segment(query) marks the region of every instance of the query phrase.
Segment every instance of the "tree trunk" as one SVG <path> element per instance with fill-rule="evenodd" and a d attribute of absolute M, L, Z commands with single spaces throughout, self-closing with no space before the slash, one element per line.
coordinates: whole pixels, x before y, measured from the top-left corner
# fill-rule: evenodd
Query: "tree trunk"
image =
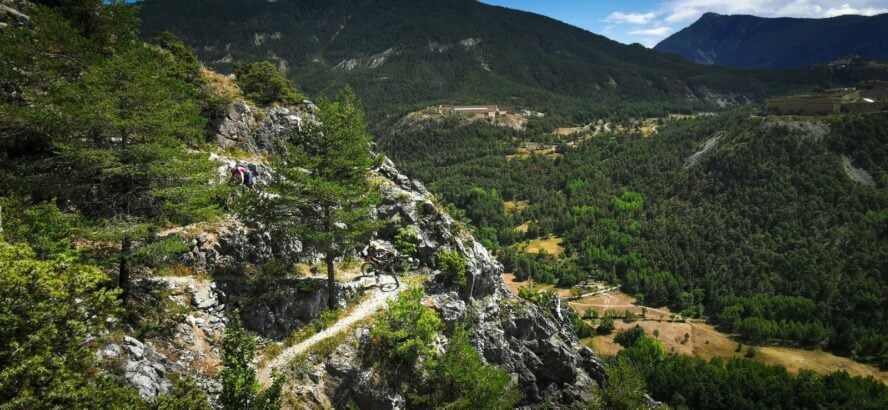
<path fill-rule="evenodd" d="M 335 257 L 329 254 L 325 258 L 326 263 L 327 267 L 328 283 L 328 305 L 331 311 L 332 310 L 336 309 L 338 305 L 337 302 L 337 291 L 334 268 L 334 261 Z"/>
<path fill-rule="evenodd" d="M 120 297 L 123 305 L 126 305 L 130 289 L 130 272 L 128 264 L 128 257 L 131 250 L 131 239 L 126 235 L 122 240 L 119 264 L 119 274 L 118 287 L 122 290 Z"/>

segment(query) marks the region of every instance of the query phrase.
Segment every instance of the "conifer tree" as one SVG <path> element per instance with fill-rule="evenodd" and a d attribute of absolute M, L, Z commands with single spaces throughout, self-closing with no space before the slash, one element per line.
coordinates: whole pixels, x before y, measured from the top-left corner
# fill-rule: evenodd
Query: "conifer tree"
<path fill-rule="evenodd" d="M 374 162 L 369 149 L 371 138 L 366 129 L 362 107 L 353 90 L 347 88 L 333 101 L 320 102 L 319 124 L 313 125 L 304 136 L 295 136 L 288 141 L 275 167 L 277 173 L 267 188 L 269 195 L 257 195 L 246 216 L 263 224 L 277 234 L 300 237 L 306 249 L 323 254 L 328 277 L 329 307 L 333 310 L 337 303 L 334 260 L 361 245 L 377 225 L 370 217 L 370 210 L 379 200 L 379 196 L 372 186 L 369 171 Z"/>

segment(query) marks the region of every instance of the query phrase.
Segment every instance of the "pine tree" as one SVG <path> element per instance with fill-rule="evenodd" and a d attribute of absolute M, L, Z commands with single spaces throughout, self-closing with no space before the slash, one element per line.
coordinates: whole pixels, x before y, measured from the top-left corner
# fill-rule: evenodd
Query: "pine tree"
<path fill-rule="evenodd" d="M 268 195 L 257 195 L 248 207 L 247 218 L 261 223 L 277 234 L 299 237 L 307 250 L 312 250 L 323 254 L 328 276 L 329 308 L 335 309 L 337 302 L 334 261 L 364 242 L 377 225 L 370 217 L 371 208 L 379 201 L 379 194 L 372 187 L 369 171 L 374 162 L 369 149 L 371 138 L 366 129 L 362 107 L 355 94 L 350 88 L 346 88 L 334 101 L 321 101 L 319 120 L 303 137 L 296 136 L 286 143 L 283 151 L 275 166 L 277 173 L 267 188 Z"/>
<path fill-rule="evenodd" d="M 228 322 L 222 346 L 221 355 L 224 367 L 220 375 L 223 390 L 219 398 L 220 402 L 225 409 L 254 410 L 278 409 L 281 405 L 283 378 L 274 375 L 272 386 L 261 391 L 254 368 L 249 367 L 255 355 L 256 341 L 252 336 L 248 335 L 241 325 L 238 312 L 235 312 Z"/>

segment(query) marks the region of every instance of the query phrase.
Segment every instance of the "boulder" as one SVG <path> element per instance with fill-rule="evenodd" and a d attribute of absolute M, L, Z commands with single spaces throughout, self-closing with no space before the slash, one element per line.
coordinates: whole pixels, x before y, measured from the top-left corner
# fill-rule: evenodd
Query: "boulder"
<path fill-rule="evenodd" d="M 263 108 L 253 106 L 242 100 L 237 100 L 230 104 L 225 116 L 217 119 L 213 125 L 215 140 L 224 148 L 236 147 L 252 153 L 265 152 L 273 152 L 279 140 L 288 136 L 302 132 L 306 124 L 313 121 L 313 116 L 307 108 L 308 114 L 298 107 L 283 107 L 275 105 Z"/>
<path fill-rule="evenodd" d="M 102 349 L 101 353 L 103 357 L 119 358 L 125 349 L 126 352 L 123 367 L 125 379 L 136 388 L 143 399 L 151 400 L 160 395 L 171 392 L 172 385 L 166 377 L 167 365 L 165 358 L 143 343 L 129 336 L 124 336 L 123 349 L 116 345 L 109 345 Z"/>
<path fill-rule="evenodd" d="M 25 13 L 29 6 L 29 2 L 22 0 L 0 0 L 0 29 L 11 26 L 20 27 L 27 25 L 31 18 Z"/>

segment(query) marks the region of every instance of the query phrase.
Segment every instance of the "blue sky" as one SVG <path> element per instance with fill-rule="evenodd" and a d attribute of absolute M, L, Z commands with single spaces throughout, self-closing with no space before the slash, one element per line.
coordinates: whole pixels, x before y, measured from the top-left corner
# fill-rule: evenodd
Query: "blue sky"
<path fill-rule="evenodd" d="M 874 15 L 888 12 L 888 0 L 481 0 L 482 2 L 542 14 L 611 38 L 624 43 L 636 42 L 651 47 L 669 35 L 693 23 L 705 12 L 716 12 L 722 14 L 748 14 L 769 17 L 791 17 L 822 18 L 848 14 Z"/>

